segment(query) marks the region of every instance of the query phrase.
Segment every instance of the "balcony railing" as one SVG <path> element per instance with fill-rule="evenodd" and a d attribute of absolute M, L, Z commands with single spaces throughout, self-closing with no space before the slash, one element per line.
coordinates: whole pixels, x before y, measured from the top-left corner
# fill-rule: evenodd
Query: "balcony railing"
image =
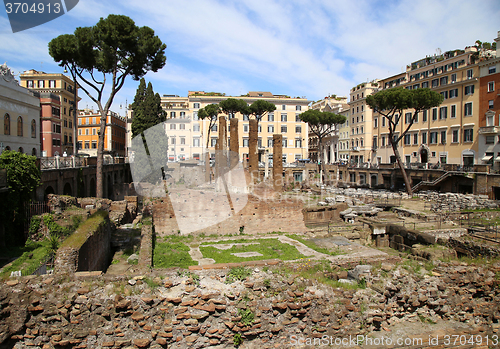
<path fill-rule="evenodd" d="M 67 168 L 74 168 L 92 166 L 96 166 L 96 157 L 76 157 L 72 156 L 68 157 L 63 157 L 57 156 L 55 157 L 42 157 L 38 159 L 40 166 L 40 170 L 62 169 Z M 105 156 L 103 160 L 103 165 L 119 164 L 128 163 L 128 158 L 118 157 Z"/>
<path fill-rule="evenodd" d="M 479 134 L 500 134 L 500 126 L 488 126 L 484 127 L 480 127 L 479 130 Z"/>

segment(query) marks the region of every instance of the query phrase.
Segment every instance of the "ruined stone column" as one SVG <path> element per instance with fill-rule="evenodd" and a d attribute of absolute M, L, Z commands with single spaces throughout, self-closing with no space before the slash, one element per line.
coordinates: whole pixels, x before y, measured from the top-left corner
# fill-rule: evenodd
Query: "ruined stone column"
<path fill-rule="evenodd" d="M 273 186 L 275 191 L 281 192 L 283 187 L 283 174 L 282 151 L 282 134 L 273 134 Z"/>
<path fill-rule="evenodd" d="M 230 147 L 230 166 L 231 168 L 235 168 L 238 164 L 239 160 L 239 145 L 238 120 L 237 118 L 233 118 L 231 119 L 230 120 L 230 140 L 231 138 Z"/>
<path fill-rule="evenodd" d="M 257 151 L 258 141 L 258 121 L 255 119 L 251 119 L 249 122 L 249 170 L 255 184 L 259 177 L 258 168 L 258 155 Z"/>

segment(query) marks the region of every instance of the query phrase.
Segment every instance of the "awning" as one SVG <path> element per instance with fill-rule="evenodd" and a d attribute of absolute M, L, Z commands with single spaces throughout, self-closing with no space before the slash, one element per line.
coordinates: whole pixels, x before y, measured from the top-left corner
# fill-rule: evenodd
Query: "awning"
<path fill-rule="evenodd" d="M 481 160 L 481 161 L 486 162 L 490 161 L 493 157 L 494 156 L 484 156 Z"/>
<path fill-rule="evenodd" d="M 498 156 L 493 160 L 496 162 L 500 162 L 500 156 Z"/>

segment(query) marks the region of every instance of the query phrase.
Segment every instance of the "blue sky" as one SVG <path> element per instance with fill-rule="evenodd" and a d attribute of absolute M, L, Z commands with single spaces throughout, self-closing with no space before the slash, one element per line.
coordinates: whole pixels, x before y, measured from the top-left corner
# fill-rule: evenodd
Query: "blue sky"
<path fill-rule="evenodd" d="M 198 0 L 138 1 L 80 0 L 77 6 L 65 15 L 43 25 L 13 34 L 4 8 L 0 12 L 0 64 L 6 62 L 15 74 L 30 69 L 41 70 L 50 73 L 59 73 L 63 70 L 49 57 L 47 43 L 57 35 L 73 33 L 76 27 L 95 25 L 100 18 L 112 14 L 122 14 L 131 17 L 138 26 L 150 26 L 166 45 L 167 65 L 157 73 L 148 73 L 145 78 L 152 82 L 155 93 L 185 96 L 189 90 L 215 91 L 237 96 L 252 91 L 265 91 L 292 96 L 304 96 L 311 100 L 317 100 L 331 94 L 348 95 L 349 89 L 362 82 L 398 74 L 407 64 L 434 53 L 439 49 L 443 52 L 472 45 L 477 40 L 492 42 L 500 28 L 500 2 L 496 0 L 469 1 L 455 0 L 376 1 L 360 0 L 349 1 L 341 0 Z M 119 104 L 132 103 L 138 83 L 129 78 L 116 98 L 112 109 L 123 114 Z M 81 107 L 96 108 L 87 96 L 82 95 Z"/>

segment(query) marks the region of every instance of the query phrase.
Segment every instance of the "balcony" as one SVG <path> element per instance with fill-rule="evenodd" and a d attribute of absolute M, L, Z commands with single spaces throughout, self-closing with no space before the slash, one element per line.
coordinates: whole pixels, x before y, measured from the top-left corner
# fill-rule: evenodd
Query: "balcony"
<path fill-rule="evenodd" d="M 352 146 L 352 151 L 358 151 L 356 152 L 360 151 L 360 148 L 357 146 L 353 147 Z"/>
<path fill-rule="evenodd" d="M 488 126 L 484 127 L 480 127 L 479 130 L 479 134 L 486 135 L 493 135 L 500 134 L 500 126 Z"/>

